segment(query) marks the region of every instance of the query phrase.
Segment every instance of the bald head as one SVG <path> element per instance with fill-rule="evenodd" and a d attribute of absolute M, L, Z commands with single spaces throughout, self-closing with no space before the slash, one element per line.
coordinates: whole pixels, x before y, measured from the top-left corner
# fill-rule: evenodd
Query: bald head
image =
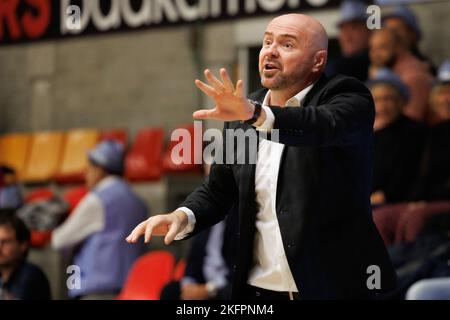
<path fill-rule="evenodd" d="M 278 105 L 282 105 L 286 100 L 299 92 L 307 86 L 313 83 L 319 78 L 325 67 L 327 59 L 328 37 L 324 27 L 314 18 L 301 14 L 286 14 L 273 19 L 268 25 L 264 34 L 263 45 L 260 52 L 259 59 L 259 69 L 261 77 L 261 82 L 263 86 L 271 90 L 272 97 L 283 97 L 278 100 Z"/>
<path fill-rule="evenodd" d="M 328 46 L 328 36 L 326 31 L 320 22 L 314 18 L 303 14 L 296 14 L 292 13 L 279 16 L 273 19 L 269 24 L 267 28 L 283 28 L 292 29 L 293 32 L 297 32 L 301 34 L 305 37 L 305 45 L 309 48 L 314 51 L 327 50 Z"/>

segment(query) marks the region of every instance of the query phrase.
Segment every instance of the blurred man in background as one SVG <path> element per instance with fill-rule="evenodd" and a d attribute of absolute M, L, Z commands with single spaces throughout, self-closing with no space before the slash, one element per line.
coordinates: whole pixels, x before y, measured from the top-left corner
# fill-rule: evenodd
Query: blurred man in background
<path fill-rule="evenodd" d="M 423 175 L 419 183 L 418 199 L 430 201 L 445 200 L 450 200 L 450 105 L 450 60 L 446 60 L 439 68 L 437 81 L 434 86 L 430 98 L 430 105 L 433 116 L 434 125 L 430 129 L 427 146 Z"/>
<path fill-rule="evenodd" d="M 396 5 L 383 13 L 382 18 L 383 27 L 390 30 L 397 35 L 403 46 L 408 49 L 411 53 L 419 59 L 429 64 L 432 74 L 435 75 L 436 71 L 431 62 L 420 52 L 419 43 L 422 37 L 421 29 L 418 21 L 413 11 L 404 5 Z"/>
<path fill-rule="evenodd" d="M 367 15 L 366 11 L 367 5 L 360 1 L 356 0 L 348 0 L 343 2 L 340 8 L 341 19 L 338 23 L 339 32 L 338 37 L 342 55 L 328 63 L 326 71 L 328 75 L 343 74 L 355 77 L 362 81 L 366 81 L 368 77 L 368 70 L 370 63 L 368 48 L 368 43 L 370 35 L 370 30 L 366 27 Z"/>
<path fill-rule="evenodd" d="M 233 267 L 238 244 L 236 240 L 237 228 L 237 214 L 230 214 L 225 220 L 218 223 L 212 227 L 200 233 L 194 237 L 190 251 L 186 261 L 186 266 L 185 273 L 181 281 L 169 283 L 162 292 L 161 299 L 166 300 L 224 300 L 230 298 L 233 273 Z"/>
<path fill-rule="evenodd" d="M 23 205 L 23 199 L 20 187 L 16 180 L 15 170 L 8 166 L 4 165 L 0 165 L 0 209 L 17 209 Z"/>
<path fill-rule="evenodd" d="M 368 84 L 374 99 L 376 113 L 374 125 L 374 168 L 371 201 L 373 205 L 396 202 L 407 201 L 411 191 L 411 187 L 417 176 L 420 164 L 426 137 L 425 128 L 420 124 L 402 115 L 402 110 L 407 103 L 409 96 L 409 91 L 405 84 L 393 73 L 387 69 L 381 69 L 376 76 Z"/>
<path fill-rule="evenodd" d="M 429 65 L 421 61 L 413 55 L 405 45 L 401 42 L 396 34 L 389 30 L 385 29 L 374 31 L 370 39 L 370 56 L 371 64 L 370 77 L 374 76 L 379 69 L 384 68 L 390 68 L 406 85 L 409 89 L 410 95 L 409 101 L 403 109 L 403 113 L 407 116 L 417 121 L 424 122 L 427 120 L 428 112 L 428 101 L 433 79 L 431 74 Z"/>
<path fill-rule="evenodd" d="M 46 276 L 38 267 L 26 261 L 28 251 L 30 244 L 30 232 L 22 221 L 15 215 L 13 211 L 9 212 L 4 211 L 0 213 L 0 300 L 37 300 L 42 299 L 47 300 L 51 299 L 51 293 L 49 284 Z"/>
<path fill-rule="evenodd" d="M 81 269 L 81 288 L 69 288 L 69 296 L 74 298 L 91 299 L 113 299 L 120 290 L 133 263 L 145 250 L 143 243 L 139 244 L 135 247 L 127 246 L 123 240 L 130 228 L 143 219 L 147 219 L 147 208 L 143 201 L 135 194 L 127 183 L 122 179 L 124 150 L 122 145 L 112 140 L 108 140 L 99 144 L 88 154 L 89 164 L 86 173 L 86 182 L 90 191 L 82 200 L 64 224 L 59 227 L 53 232 L 52 243 L 53 247 L 58 250 L 74 249 L 74 264 Z"/>

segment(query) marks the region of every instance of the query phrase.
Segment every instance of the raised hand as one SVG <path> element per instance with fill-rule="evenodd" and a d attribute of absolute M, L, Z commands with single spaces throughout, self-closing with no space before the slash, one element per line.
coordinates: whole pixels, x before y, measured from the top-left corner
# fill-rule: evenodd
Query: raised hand
<path fill-rule="evenodd" d="M 214 76 L 208 68 L 204 72 L 205 76 L 209 84 L 207 84 L 197 79 L 195 83 L 200 90 L 213 99 L 216 105 L 213 109 L 196 111 L 193 115 L 195 119 L 213 119 L 225 121 L 244 120 L 250 119 L 253 115 L 254 111 L 254 106 L 246 99 L 243 89 L 243 81 L 241 80 L 237 81 L 236 88 L 233 84 L 230 79 L 226 70 L 223 67 L 220 71 L 221 81 Z"/>

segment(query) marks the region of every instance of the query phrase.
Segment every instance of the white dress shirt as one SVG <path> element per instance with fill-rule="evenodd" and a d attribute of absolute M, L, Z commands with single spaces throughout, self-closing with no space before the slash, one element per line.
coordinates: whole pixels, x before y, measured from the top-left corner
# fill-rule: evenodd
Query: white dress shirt
<path fill-rule="evenodd" d="M 253 286 L 275 291 L 294 292 L 299 292 L 296 285 L 285 254 L 276 212 L 276 197 L 278 173 L 282 155 L 285 146 L 282 144 L 263 139 L 259 142 L 255 176 L 255 183 L 256 199 L 258 207 L 258 212 L 256 218 L 256 230 L 254 246 L 254 264 L 249 273 L 248 284 Z M 266 111 L 266 119 L 262 125 L 256 130 L 265 131 L 273 129 L 275 117 L 268 105 L 270 105 L 270 89 L 265 97 L 262 108 Z M 176 239 L 180 240 L 193 230 L 195 223 L 195 215 L 189 208 L 183 207 L 177 209 L 186 212 L 189 221 L 188 226 L 177 235 Z M 286 106 L 297 107 L 301 106 L 304 98 L 314 85 L 312 84 L 287 101 Z"/>

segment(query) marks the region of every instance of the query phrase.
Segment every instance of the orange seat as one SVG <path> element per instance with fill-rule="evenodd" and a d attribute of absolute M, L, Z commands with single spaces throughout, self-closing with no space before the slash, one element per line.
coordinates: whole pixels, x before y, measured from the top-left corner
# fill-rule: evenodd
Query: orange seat
<path fill-rule="evenodd" d="M 143 129 L 138 132 L 133 145 L 125 160 L 125 176 L 132 181 L 145 181 L 158 180 L 162 174 L 162 156 L 164 144 L 164 132 L 162 128 L 152 128 L 148 129 Z"/>
<path fill-rule="evenodd" d="M 48 181 L 54 178 L 57 172 L 60 162 L 64 138 L 64 133 L 60 132 L 40 132 L 32 135 L 30 152 L 26 168 L 22 177 L 22 180 L 26 182 L 43 182 Z"/>
<path fill-rule="evenodd" d="M 183 163 L 184 157 L 184 148 L 181 152 L 173 151 L 179 143 L 188 143 L 183 140 L 177 141 L 170 141 L 166 151 L 164 155 L 163 164 L 164 171 L 169 172 L 189 172 L 202 173 L 202 164 L 195 164 L 195 152 L 199 152 L 202 153 L 196 156 L 202 161 L 203 151 L 203 146 L 197 151 L 195 147 L 194 125 L 189 125 L 178 128 L 182 130 L 186 130 L 190 138 L 189 144 L 190 148 L 190 155 L 188 156 L 187 163 Z"/>
<path fill-rule="evenodd" d="M 135 262 L 129 273 L 125 284 L 120 294 L 116 299 L 121 300 L 159 300 L 161 290 L 168 282 L 172 280 L 172 276 L 175 263 L 175 260 L 171 253 L 164 251 L 153 251 L 142 256 Z"/>
<path fill-rule="evenodd" d="M 26 134 L 20 133 L 18 134 L 11 134 L 5 135 L 0 137 L 0 164 L 7 165 L 13 168 L 16 172 L 17 178 L 21 180 L 26 167 L 29 151 L 30 140 L 31 134 Z"/>
<path fill-rule="evenodd" d="M 69 183 L 84 182 L 84 173 L 87 167 L 88 161 L 87 156 L 87 152 L 95 147 L 99 139 L 99 131 L 94 129 L 76 129 L 68 132 L 66 136 L 64 148 L 60 167 L 56 176 L 56 180 L 61 183 Z"/>
<path fill-rule="evenodd" d="M 128 134 L 126 129 L 122 129 L 118 128 L 120 129 L 115 129 L 103 130 L 100 135 L 100 141 L 110 140 L 114 140 L 122 144 L 125 148 L 126 149 L 128 145 Z"/>
<path fill-rule="evenodd" d="M 65 200 L 69 205 L 69 213 L 72 213 L 75 208 L 81 200 L 89 191 L 86 186 L 81 186 L 79 187 L 75 187 L 69 190 L 64 193 L 63 197 Z"/>
<path fill-rule="evenodd" d="M 185 271 L 186 265 L 186 261 L 185 259 L 181 259 L 177 264 L 174 271 L 173 278 L 174 281 L 179 281 L 183 278 Z"/>

